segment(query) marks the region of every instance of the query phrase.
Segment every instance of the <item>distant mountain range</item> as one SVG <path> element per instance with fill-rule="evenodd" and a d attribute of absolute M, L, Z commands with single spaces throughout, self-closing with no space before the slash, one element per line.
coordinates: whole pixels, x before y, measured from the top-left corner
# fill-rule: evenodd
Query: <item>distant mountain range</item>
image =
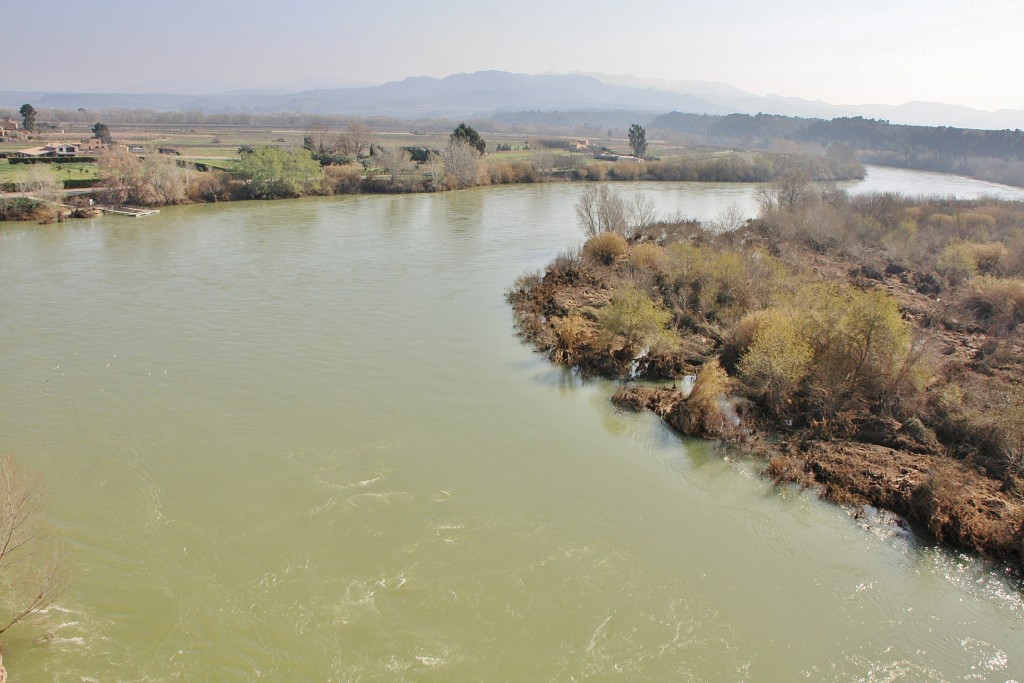
<path fill-rule="evenodd" d="M 241 112 L 258 113 L 294 112 L 314 114 L 383 115 L 399 118 L 476 117 L 507 111 L 539 111 L 626 110 L 658 114 L 672 111 L 701 114 L 766 113 L 819 118 L 858 116 L 887 120 L 891 123 L 988 129 L 1024 128 L 1024 110 L 1001 110 L 992 112 L 941 103 L 913 102 L 901 105 L 840 105 L 772 95 L 760 97 L 722 83 L 698 81 L 666 81 L 596 74 L 554 74 L 532 75 L 495 71 L 485 71 L 439 78 L 418 77 L 372 86 L 308 90 L 292 93 L 276 91 L 236 91 L 208 94 L 0 92 L 0 107 L 17 108 L 27 101 L 38 109 L 149 109 L 161 111 Z"/>

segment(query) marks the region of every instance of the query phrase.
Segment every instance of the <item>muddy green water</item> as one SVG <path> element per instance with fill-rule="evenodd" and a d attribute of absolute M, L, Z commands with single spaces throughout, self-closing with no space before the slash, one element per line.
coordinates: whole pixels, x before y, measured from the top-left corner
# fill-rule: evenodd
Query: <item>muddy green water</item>
<path fill-rule="evenodd" d="M 50 486 L 52 522 L 69 547 L 75 581 L 57 609 L 8 633 L 3 656 L 13 681 L 561 681 L 1024 680 L 1023 594 L 981 563 L 937 550 L 873 516 L 860 521 L 802 492 L 772 489 L 751 463 L 726 461 L 706 442 L 679 439 L 650 416 L 619 413 L 608 404 L 611 384 L 579 382 L 518 342 L 502 293 L 518 274 L 544 266 L 558 250 L 580 239 L 573 216 L 578 184 L 486 188 L 434 196 L 358 197 L 169 208 L 145 220 L 110 217 L 55 226 L 8 225 L 0 231 L 0 446 L 40 472 Z M 622 185 L 651 194 L 665 211 L 713 218 L 731 204 L 752 209 L 756 187 L 732 185 Z M 970 193 L 986 186 L 942 176 L 879 169 L 860 187 Z"/>

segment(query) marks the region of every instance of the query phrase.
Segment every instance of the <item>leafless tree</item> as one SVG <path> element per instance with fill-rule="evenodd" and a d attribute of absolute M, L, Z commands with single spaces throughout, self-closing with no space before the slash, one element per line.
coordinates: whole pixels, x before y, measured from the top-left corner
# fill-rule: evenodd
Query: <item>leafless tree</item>
<path fill-rule="evenodd" d="M 0 615 L 0 634 L 26 618 L 51 606 L 65 589 L 68 583 L 68 574 L 63 549 L 52 538 L 45 524 L 46 495 L 41 483 L 37 478 L 20 467 L 11 455 L 0 458 Z"/>
<path fill-rule="evenodd" d="M 531 150 L 530 156 L 539 174 L 546 176 L 550 175 L 554 172 L 557 162 L 557 156 L 552 150 L 542 147 Z"/>
<path fill-rule="evenodd" d="M 406 181 L 414 168 L 409 152 L 398 147 L 377 147 L 374 157 L 378 165 L 390 175 L 393 184 L 400 185 Z"/>
<path fill-rule="evenodd" d="M 657 219 L 655 202 L 647 195 L 635 194 L 629 202 L 605 184 L 584 188 L 576 207 L 578 223 L 588 237 L 593 237 L 603 232 L 615 232 L 628 239 L 636 239 L 641 233 L 642 229 L 654 223 Z"/>
<path fill-rule="evenodd" d="M 430 176 L 431 189 L 436 190 L 440 190 L 444 189 L 443 184 L 444 183 L 445 171 L 443 156 L 434 152 L 428 152 L 427 171 Z"/>
<path fill-rule="evenodd" d="M 480 156 L 478 151 L 462 138 L 455 138 L 450 140 L 444 149 L 443 154 L 444 164 L 446 173 L 454 179 L 457 187 L 468 187 L 476 184 L 479 176 Z"/>
<path fill-rule="evenodd" d="M 793 211 L 812 195 L 813 186 L 811 176 L 801 169 L 789 169 L 771 186 L 775 198 L 775 202 L 778 207 Z"/>
<path fill-rule="evenodd" d="M 656 222 L 658 219 L 656 202 L 650 196 L 639 193 L 635 193 L 632 198 L 631 206 L 630 225 L 631 230 L 626 238 L 632 239 L 640 234 L 642 229 Z"/>
<path fill-rule="evenodd" d="M 337 139 L 337 148 L 341 153 L 356 160 L 360 154 L 369 149 L 372 139 L 372 131 L 365 125 L 361 123 L 353 123 L 349 125 L 347 130 L 339 135 Z"/>
<path fill-rule="evenodd" d="M 306 132 L 303 139 L 304 147 L 315 154 L 334 151 L 331 148 L 334 143 L 330 140 L 331 135 L 325 126 L 319 120 L 314 120 L 311 126 Z"/>
<path fill-rule="evenodd" d="M 56 175 L 48 164 L 32 164 L 17 184 L 20 191 L 25 192 L 45 201 L 59 203 L 62 197 L 61 186 Z"/>

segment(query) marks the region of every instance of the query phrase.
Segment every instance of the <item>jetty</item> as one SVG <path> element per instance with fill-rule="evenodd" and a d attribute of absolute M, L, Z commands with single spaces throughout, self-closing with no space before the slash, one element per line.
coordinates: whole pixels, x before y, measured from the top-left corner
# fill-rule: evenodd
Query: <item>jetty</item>
<path fill-rule="evenodd" d="M 136 217 L 141 217 L 159 213 L 158 209 L 149 209 L 124 205 L 97 205 L 94 207 L 106 213 Z"/>

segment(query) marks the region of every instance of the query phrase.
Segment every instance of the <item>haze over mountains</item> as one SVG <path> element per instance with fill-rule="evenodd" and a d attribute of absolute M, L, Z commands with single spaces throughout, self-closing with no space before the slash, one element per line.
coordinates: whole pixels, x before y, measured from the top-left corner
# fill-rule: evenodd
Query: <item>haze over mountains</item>
<path fill-rule="evenodd" d="M 985 111 L 956 105 L 930 102 L 910 102 L 899 106 L 871 104 L 843 105 L 773 95 L 757 96 L 723 83 L 700 81 L 669 81 L 597 74 L 551 74 L 533 75 L 494 71 L 483 71 L 466 74 L 455 74 L 444 78 L 418 77 L 372 86 L 304 90 L 292 93 L 277 91 L 228 91 L 211 94 L 0 92 L 0 106 L 16 108 L 29 101 L 37 108 L 101 110 L 127 108 L 167 111 L 190 110 L 208 113 L 241 112 L 263 113 L 282 112 L 352 115 L 386 115 L 401 118 L 478 116 L 509 111 L 626 110 L 656 114 L 672 111 L 703 114 L 762 113 L 823 118 L 862 116 L 902 124 L 990 129 L 1024 129 L 1024 110 Z"/>

